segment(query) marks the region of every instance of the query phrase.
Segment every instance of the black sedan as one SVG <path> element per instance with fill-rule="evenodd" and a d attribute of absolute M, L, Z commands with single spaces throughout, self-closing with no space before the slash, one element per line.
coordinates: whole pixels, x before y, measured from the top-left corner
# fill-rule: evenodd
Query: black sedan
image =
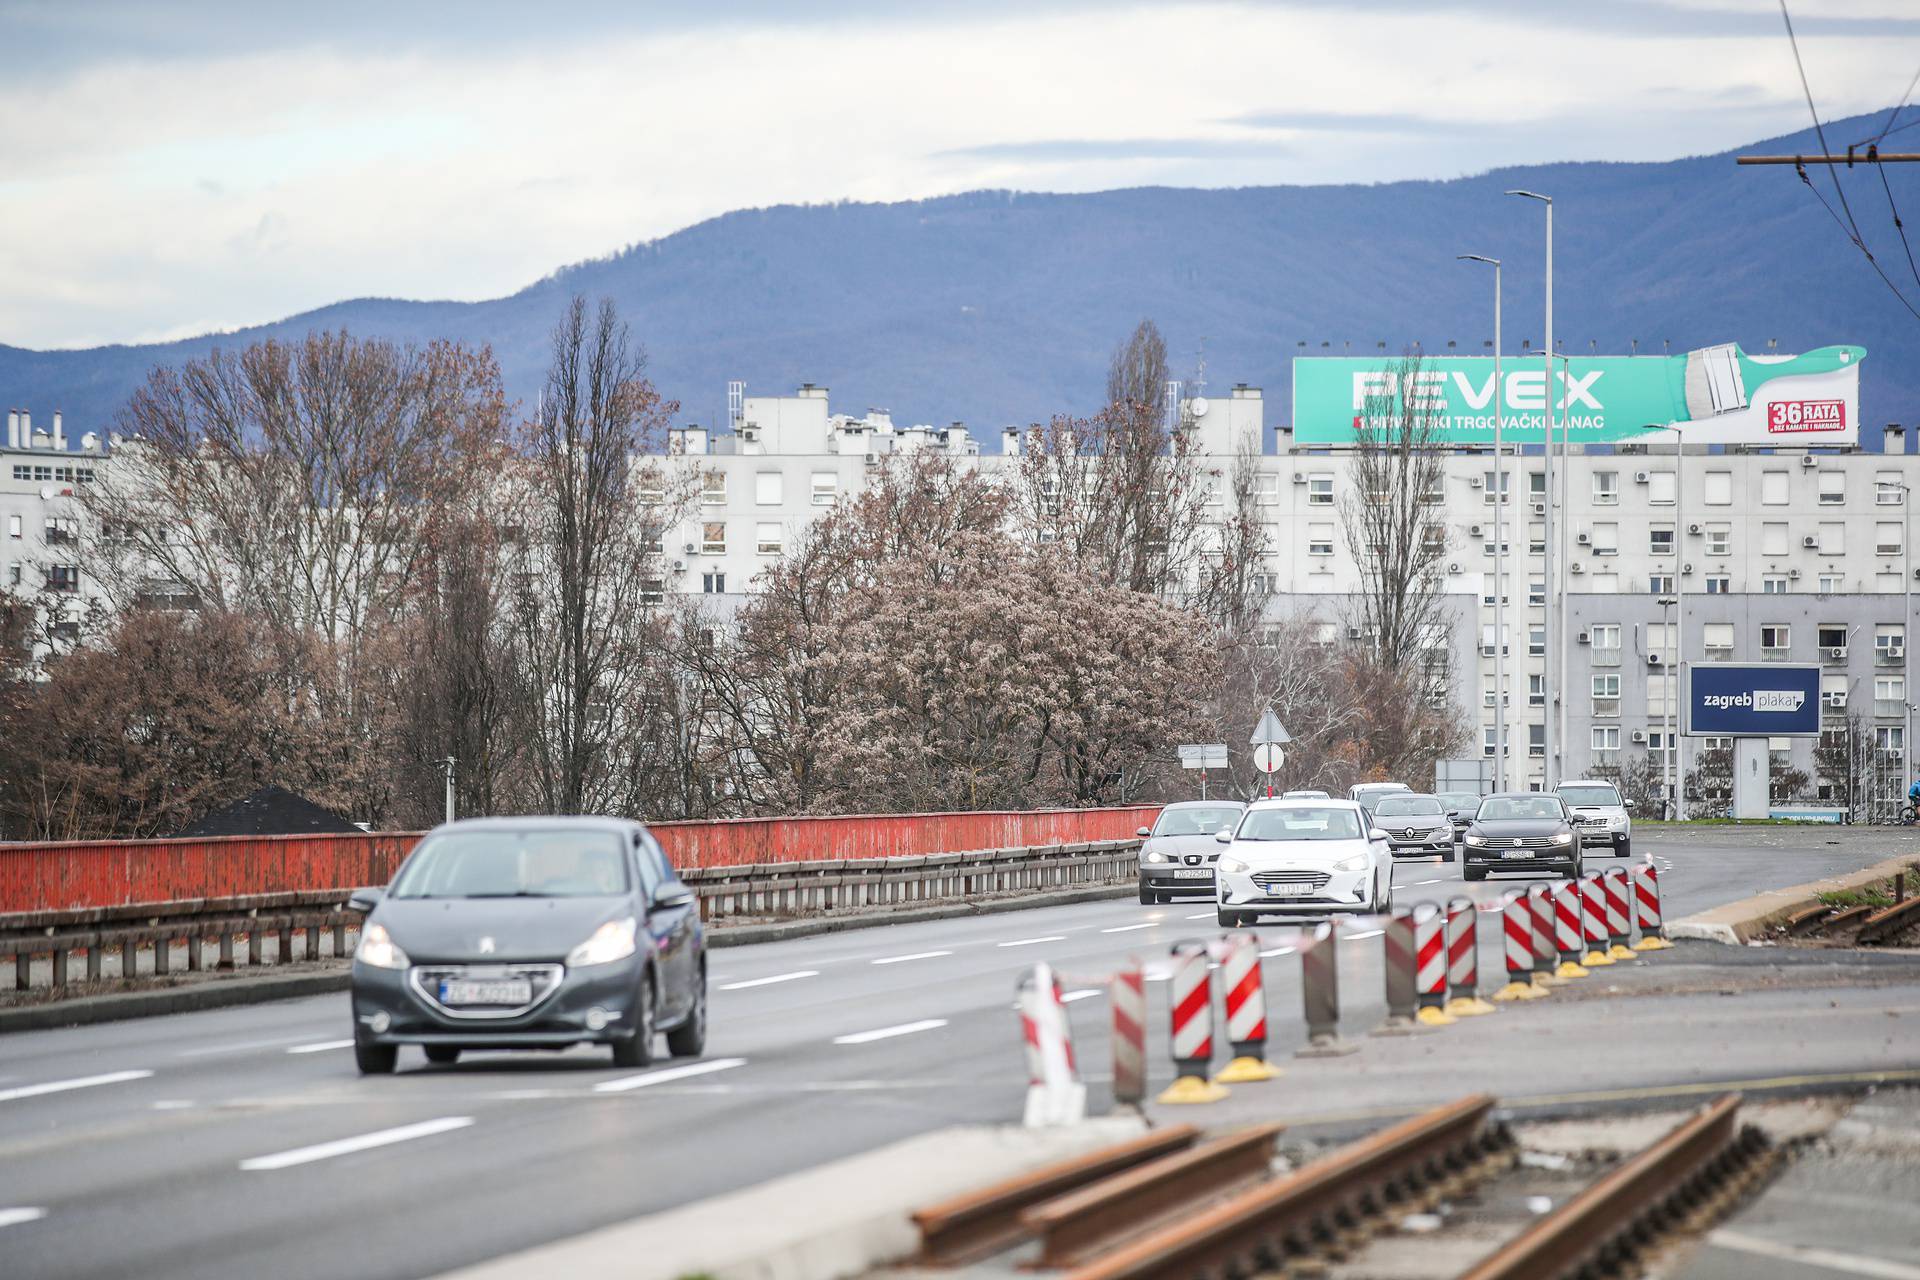
<path fill-rule="evenodd" d="M 617 1066 L 648 1066 L 660 1030 L 674 1055 L 696 1056 L 703 1052 L 706 1028 L 706 958 L 695 896 L 676 876 L 656 840 L 640 823 L 606 818 L 526 817 L 459 821 L 439 826 L 419 842 L 386 890 L 361 890 L 353 904 L 368 913 L 351 974 L 355 1056 L 362 1073 L 391 1073 L 400 1045 L 422 1045 L 429 1062 L 452 1063 L 464 1049 L 560 1048 L 583 1042 L 609 1044 Z"/>
<path fill-rule="evenodd" d="M 1462 869 L 1465 880 L 1483 880 L 1490 871 L 1558 872 L 1573 880 L 1581 874 L 1581 850 L 1572 825 L 1572 815 L 1560 797 L 1551 793 L 1494 794 L 1483 799 L 1462 838 Z"/>

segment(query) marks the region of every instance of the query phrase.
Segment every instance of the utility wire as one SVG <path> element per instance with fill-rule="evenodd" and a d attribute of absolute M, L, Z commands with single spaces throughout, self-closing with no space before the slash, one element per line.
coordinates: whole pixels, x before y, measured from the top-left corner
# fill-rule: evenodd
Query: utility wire
<path fill-rule="evenodd" d="M 1917 69 L 1906 90 L 1896 107 L 1890 113 L 1879 134 L 1854 145 L 1873 145 L 1884 139 L 1891 130 L 1894 121 L 1910 99 L 1916 86 L 1920 86 L 1920 69 Z M 1902 128 L 1911 127 L 1911 122 Z"/>
<path fill-rule="evenodd" d="M 1818 140 L 1823 154 L 1831 154 L 1824 136 L 1824 129 L 1817 112 L 1792 26 L 1786 0 L 1778 0 L 1799 76 Z M 1847 201 L 1835 166 L 1828 165 L 1828 171 L 1847 224 L 1852 229 L 1852 239 L 1871 257 Z"/>
<path fill-rule="evenodd" d="M 1874 148 L 1870 148 L 1868 159 L 1879 170 L 1892 218 L 1916 282 L 1920 285 L 1920 266 L 1916 266 L 1913 252 L 1904 228 L 1884 165 L 1879 162 Z"/>
<path fill-rule="evenodd" d="M 1838 213 L 1813 184 L 1803 165 L 1795 165 L 1801 179 L 1834 220 L 1844 234 L 1859 247 L 1872 267 L 1916 320 L 1920 320 L 1920 310 L 1916 310 L 1880 265 L 1869 250 L 1849 233 L 1847 226 Z"/>

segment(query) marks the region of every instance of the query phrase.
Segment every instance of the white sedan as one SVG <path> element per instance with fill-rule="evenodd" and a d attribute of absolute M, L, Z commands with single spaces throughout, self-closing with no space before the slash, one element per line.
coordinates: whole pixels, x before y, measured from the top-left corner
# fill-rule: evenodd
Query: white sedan
<path fill-rule="evenodd" d="M 1360 803 L 1342 800 L 1285 799 L 1252 803 L 1234 830 L 1221 832 L 1217 838 L 1226 845 L 1216 865 L 1217 917 L 1223 928 L 1255 922 L 1261 915 L 1323 917 L 1337 913 L 1378 913 L 1388 909 L 1391 891 L 1390 853 L 1386 834 L 1376 828 Z"/>

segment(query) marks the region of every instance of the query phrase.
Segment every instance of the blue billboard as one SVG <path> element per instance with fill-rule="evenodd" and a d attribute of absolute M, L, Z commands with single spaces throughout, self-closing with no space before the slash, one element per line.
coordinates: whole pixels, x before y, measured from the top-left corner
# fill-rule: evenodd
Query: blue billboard
<path fill-rule="evenodd" d="M 1689 735 L 1749 737 L 1817 737 L 1820 729 L 1820 668 L 1816 665 L 1701 663 L 1688 666 L 1684 732 Z"/>

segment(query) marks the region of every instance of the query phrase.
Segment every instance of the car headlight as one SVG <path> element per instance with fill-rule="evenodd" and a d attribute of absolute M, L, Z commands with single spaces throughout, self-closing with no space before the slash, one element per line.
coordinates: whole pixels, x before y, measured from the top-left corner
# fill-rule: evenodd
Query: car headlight
<path fill-rule="evenodd" d="M 1357 854 L 1334 863 L 1334 870 L 1341 872 L 1353 872 L 1365 869 L 1369 861 L 1368 856 L 1363 854 Z"/>
<path fill-rule="evenodd" d="M 1156 852 L 1147 852 L 1142 855 L 1142 862 L 1149 864 L 1164 864 L 1169 861 L 1169 857 L 1164 853 Z"/>
<path fill-rule="evenodd" d="M 1244 874 L 1250 870 L 1248 864 L 1240 860 L 1229 857 L 1221 857 L 1218 862 L 1218 870 L 1232 874 Z"/>
<path fill-rule="evenodd" d="M 386 969 L 406 969 L 410 963 L 408 956 L 393 940 L 385 927 L 377 922 L 365 926 L 354 959 L 371 966 Z"/>
<path fill-rule="evenodd" d="M 1554 843 L 1558 845 L 1565 845 L 1573 843 L 1574 835 L 1570 832 L 1563 832 L 1555 834 L 1552 838 Z"/>
<path fill-rule="evenodd" d="M 1470 845 L 1480 846 L 1486 843 L 1485 837 L 1475 834 L 1468 834 L 1464 836 L 1464 843 Z"/>
<path fill-rule="evenodd" d="M 629 957 L 635 953 L 637 944 L 637 922 L 634 917 L 604 923 L 587 940 L 576 947 L 567 956 L 565 962 L 568 967 L 584 967 L 609 963 Z"/>

